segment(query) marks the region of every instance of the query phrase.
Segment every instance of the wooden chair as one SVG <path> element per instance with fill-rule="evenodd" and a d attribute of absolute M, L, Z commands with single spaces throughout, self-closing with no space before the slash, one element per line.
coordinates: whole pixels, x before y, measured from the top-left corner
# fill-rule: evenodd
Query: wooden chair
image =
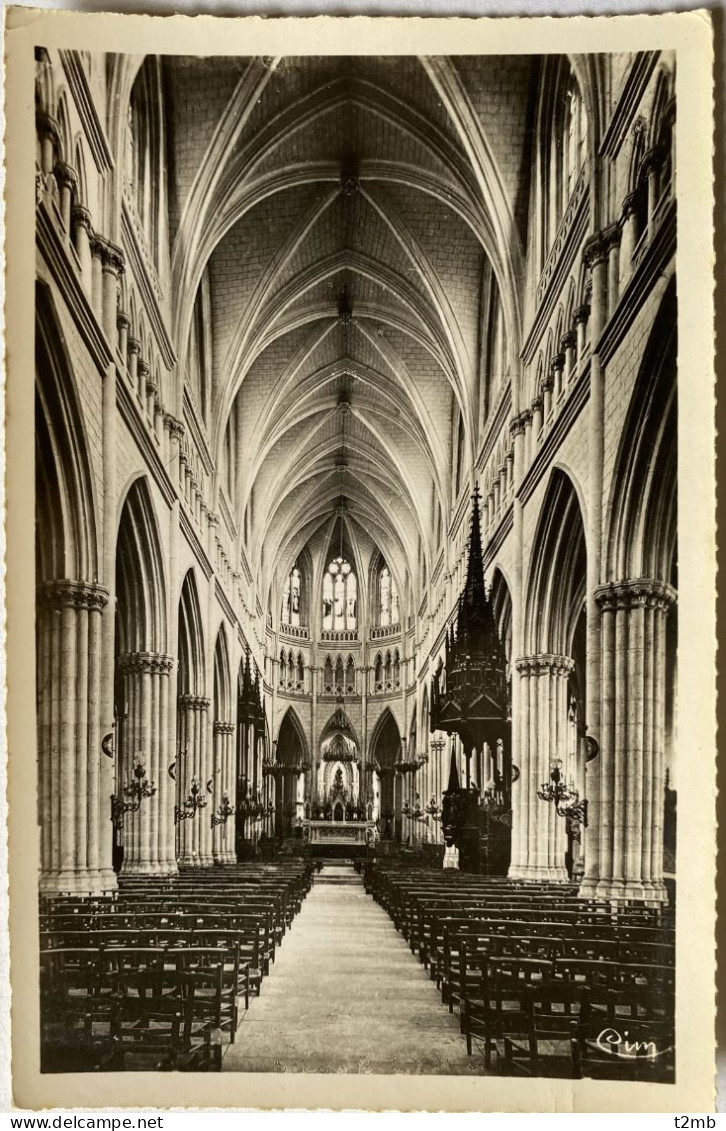
<path fill-rule="evenodd" d="M 573 1067 L 576 1078 L 617 1079 L 666 1083 L 674 1082 L 675 1066 L 674 1035 L 672 1022 L 655 1019 L 622 1019 L 604 1026 L 602 1019 L 587 1018 L 581 1021 L 575 1028 L 573 1044 Z"/>
<path fill-rule="evenodd" d="M 527 1043 L 519 1043 L 506 1033 L 503 1039 L 504 1053 L 500 1066 L 501 1074 L 508 1075 L 573 1078 L 576 1073 L 573 1046 L 578 1021 L 586 1005 L 588 987 L 583 984 L 550 982 L 548 985 L 528 990 L 526 999 L 527 1027 Z"/>

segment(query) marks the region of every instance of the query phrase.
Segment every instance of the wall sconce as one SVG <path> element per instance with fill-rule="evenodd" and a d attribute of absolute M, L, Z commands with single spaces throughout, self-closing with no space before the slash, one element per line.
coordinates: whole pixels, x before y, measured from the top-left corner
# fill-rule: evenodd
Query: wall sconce
<path fill-rule="evenodd" d="M 540 800 L 554 804 L 558 816 L 570 819 L 577 822 L 587 829 L 587 817 L 588 803 L 587 799 L 580 800 L 578 792 L 571 781 L 568 786 L 563 780 L 560 768 L 561 762 L 558 760 L 552 763 L 549 781 L 542 784 L 537 794 Z"/>
<path fill-rule="evenodd" d="M 216 812 L 216 814 L 212 814 L 211 819 L 211 826 L 215 827 L 222 824 L 226 824 L 229 818 L 234 812 L 234 808 L 230 803 L 228 793 L 225 791 L 222 796 L 222 803 Z"/>
<path fill-rule="evenodd" d="M 149 798 L 155 794 L 157 790 L 153 782 L 147 780 L 145 767 L 139 757 L 134 762 L 133 780 L 122 788 L 122 794 L 131 800 L 125 801 L 119 796 L 114 793 L 111 797 L 111 817 L 114 828 L 123 829 L 125 813 L 138 811 L 144 798 Z"/>
<path fill-rule="evenodd" d="M 183 802 L 181 806 L 175 806 L 175 824 L 179 824 L 183 821 L 194 817 L 198 811 L 206 807 L 207 803 L 206 797 L 202 794 L 201 785 L 197 778 L 192 778 L 189 795 Z"/>

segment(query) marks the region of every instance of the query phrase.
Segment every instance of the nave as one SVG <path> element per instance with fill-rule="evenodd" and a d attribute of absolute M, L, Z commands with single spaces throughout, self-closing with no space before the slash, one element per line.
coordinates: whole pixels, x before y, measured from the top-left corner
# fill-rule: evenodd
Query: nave
<path fill-rule="evenodd" d="M 433 985 L 382 908 L 370 898 L 352 865 L 324 865 L 265 984 L 264 994 L 254 1000 L 242 1021 L 235 1043 L 227 1047 L 222 1063 L 222 1071 L 405 1074 L 420 1073 L 458 1075 L 483 1071 L 483 1056 L 467 1057 L 458 1018 L 450 1014 Z"/>
<path fill-rule="evenodd" d="M 400 868 L 371 861 L 355 867 L 350 862 L 239 867 L 203 878 L 189 874 L 155 883 L 126 881 L 112 901 L 56 898 L 43 906 L 41 920 L 41 1056 L 44 1071 L 209 1071 L 584 1077 L 672 1082 L 674 1073 L 675 963 L 673 914 L 659 907 L 622 907 L 578 899 L 574 885 L 526 884 L 446 870 Z"/>
<path fill-rule="evenodd" d="M 386 1048 L 403 1072 L 529 1071 L 547 986 L 554 990 L 565 1059 L 536 1070 L 577 1073 L 584 1015 L 671 1027 L 678 776 L 689 771 L 679 750 L 678 287 L 676 276 L 675 56 L 666 50 L 597 55 L 212 58 L 51 50 L 36 54 L 36 589 L 37 831 L 43 1071 L 234 1071 L 252 1063 L 362 1072 Z M 366 884 L 328 883 L 317 864 L 354 860 Z M 375 1017 L 378 990 L 390 993 L 390 1016 Z M 415 1032 L 415 1070 L 401 1051 Z M 613 1077 L 633 1068 L 610 1056 Z"/>

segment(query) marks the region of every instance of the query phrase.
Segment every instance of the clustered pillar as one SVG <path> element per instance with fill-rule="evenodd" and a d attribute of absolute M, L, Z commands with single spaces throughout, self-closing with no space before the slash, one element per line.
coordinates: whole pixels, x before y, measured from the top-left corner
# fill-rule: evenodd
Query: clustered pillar
<path fill-rule="evenodd" d="M 675 599 L 675 591 L 667 584 L 646 578 L 601 586 L 595 595 L 602 617 L 602 710 L 601 719 L 599 817 L 597 824 L 599 839 L 597 896 L 607 899 L 661 902 L 667 899 L 663 876 L 664 762 L 665 710 L 665 627 L 667 614 Z"/>
<path fill-rule="evenodd" d="M 520 779 L 513 794 L 514 813 L 513 828 L 512 861 L 508 875 L 517 879 L 562 881 L 567 879 L 565 864 L 565 820 L 557 815 L 554 804 L 540 800 L 536 794 L 542 784 L 549 781 L 552 764 L 564 756 L 567 746 L 567 681 L 574 662 L 568 657 L 544 654 L 520 659 L 515 663 L 519 676 L 519 733 L 518 750 Z"/>
<path fill-rule="evenodd" d="M 124 813 L 123 832 L 124 854 L 122 870 L 123 874 L 170 874 L 176 870 L 174 846 L 173 793 L 166 763 L 168 714 L 169 676 L 175 662 L 172 656 L 154 652 L 125 653 L 119 660 L 119 669 L 125 679 L 125 699 L 127 710 L 121 731 L 120 768 L 117 792 L 121 800 L 126 800 L 123 789 L 134 780 L 134 767 L 140 762 L 146 772 L 146 781 L 157 790 L 153 796 L 142 799 L 138 809 Z"/>
<path fill-rule="evenodd" d="M 213 800 L 208 788 L 212 778 L 207 747 L 207 712 L 211 702 L 208 698 L 190 694 L 179 696 L 179 755 L 177 761 L 177 777 L 178 808 L 183 811 L 185 800 L 191 796 L 193 782 L 199 786 L 199 797 L 207 801 L 207 806 L 179 822 L 179 862 L 186 865 L 204 866 L 212 864 L 211 829 L 209 803 Z"/>
<path fill-rule="evenodd" d="M 218 864 L 236 863 L 236 856 L 234 846 L 234 823 L 233 814 L 220 818 L 219 811 L 225 803 L 233 809 L 235 802 L 235 766 L 234 737 L 236 728 L 233 722 L 216 720 L 213 727 L 214 739 L 214 769 L 213 816 L 219 821 L 212 828 L 212 851 L 214 862 Z"/>
<path fill-rule="evenodd" d="M 43 583 L 38 591 L 38 659 L 41 861 L 40 891 L 47 893 L 96 893 L 114 886 L 113 878 L 103 866 L 102 836 L 110 837 L 109 818 L 110 798 L 101 797 L 101 667 L 101 626 L 103 611 L 108 602 L 108 591 L 98 584 L 70 579 Z"/>

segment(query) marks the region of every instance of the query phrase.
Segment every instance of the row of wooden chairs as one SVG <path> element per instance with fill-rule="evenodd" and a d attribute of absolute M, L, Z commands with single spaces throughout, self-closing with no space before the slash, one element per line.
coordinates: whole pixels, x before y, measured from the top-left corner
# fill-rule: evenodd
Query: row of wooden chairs
<path fill-rule="evenodd" d="M 142 1070 L 220 1070 L 223 1045 L 234 1040 L 241 1007 L 249 1008 L 251 994 L 260 994 L 263 979 L 288 926 L 312 884 L 310 867 L 282 865 L 279 869 L 238 867 L 226 875 L 196 871 L 184 877 L 122 880 L 120 890 L 109 897 L 57 897 L 41 899 L 41 1056 L 43 1071 Z"/>
<path fill-rule="evenodd" d="M 662 908 L 618 906 L 579 900 L 573 885 L 521 884 L 498 878 L 421 871 L 409 873 L 387 866 L 367 869 L 366 883 L 429 972 L 452 1012 L 457 1007 L 470 1056 L 473 1042 L 484 1041 L 485 1065 L 490 1068 L 494 1052 L 498 1070 L 508 1074 L 598 1075 L 612 1070 L 612 1077 L 665 1079 L 672 1073 L 675 981 L 673 913 Z M 649 1025 L 658 1038 L 647 1042 L 642 1035 Z"/>

